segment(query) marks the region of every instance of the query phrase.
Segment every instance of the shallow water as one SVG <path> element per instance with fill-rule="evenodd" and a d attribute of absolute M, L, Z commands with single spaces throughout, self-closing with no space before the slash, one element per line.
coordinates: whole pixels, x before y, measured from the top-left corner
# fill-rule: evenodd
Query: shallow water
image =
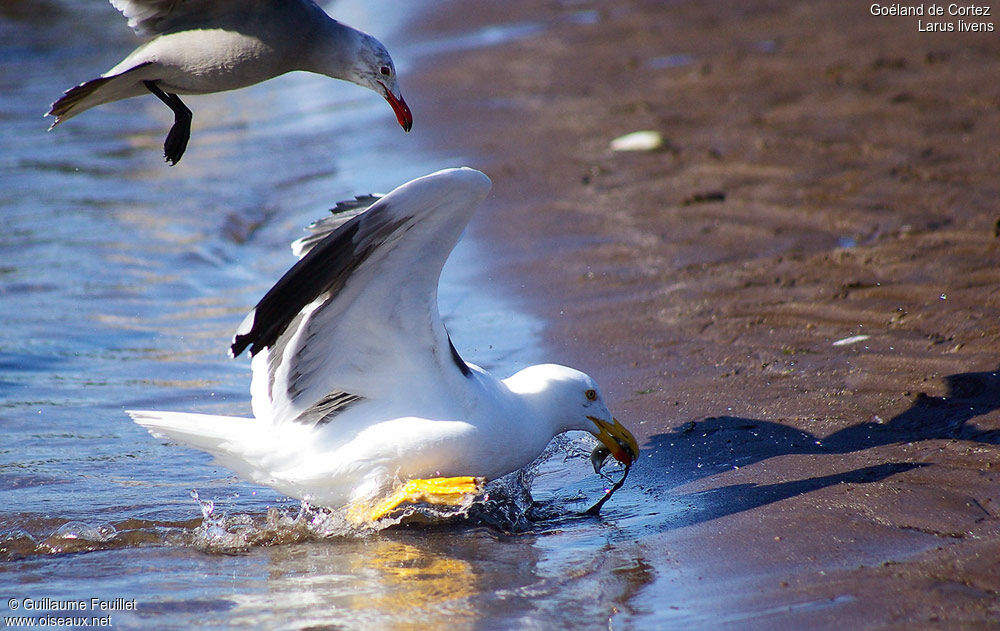
<path fill-rule="evenodd" d="M 128 408 L 249 414 L 249 361 L 226 356 L 229 338 L 247 310 L 294 260 L 287 245 L 334 202 L 362 192 L 383 191 L 419 175 L 460 162 L 460 157 L 429 155 L 398 129 L 384 101 L 358 88 L 307 75 L 292 75 L 236 93 L 187 99 L 196 116 L 189 150 L 177 168 L 162 164 L 161 146 L 171 115 L 155 98 L 136 99 L 91 110 L 47 134 L 41 114 L 62 90 L 114 64 L 135 42 L 117 13 L 107 3 L 10 2 L 0 5 L 0 126 L 3 148 L 0 160 L 0 596 L 18 601 L 20 615 L 40 615 L 25 600 L 126 599 L 134 608 L 104 612 L 88 607 L 81 615 L 109 616 L 113 628 L 422 628 L 445 623 L 456 628 L 559 628 L 696 621 L 700 615 L 678 605 L 684 595 L 662 551 L 650 554 L 656 534 L 679 525 L 677 515 L 698 500 L 667 501 L 651 482 L 662 452 L 653 447 L 599 518 L 576 516 L 599 496 L 605 482 L 589 470 L 587 438 L 561 441 L 533 474 L 534 521 L 484 513 L 450 524 L 402 526 L 368 534 L 347 533 L 330 515 L 234 478 L 204 454 L 154 439 L 124 416 Z M 447 266 L 441 292 L 442 311 L 457 346 L 468 359 L 503 374 L 546 357 L 539 338 L 544 324 L 517 309 L 491 282 L 485 248 L 466 237 Z M 410 56 L 491 43 L 503 35 L 490 31 L 448 42 L 393 45 L 393 29 L 358 1 L 342 3 L 344 19 L 381 35 L 404 69 Z M 531 37 L 540 31 L 533 27 L 509 36 Z M 513 512 L 528 508 L 511 499 Z"/>

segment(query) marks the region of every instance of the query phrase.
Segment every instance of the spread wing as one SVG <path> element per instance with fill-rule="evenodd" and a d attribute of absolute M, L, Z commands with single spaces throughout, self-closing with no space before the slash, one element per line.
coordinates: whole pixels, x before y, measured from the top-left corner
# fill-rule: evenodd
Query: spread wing
<path fill-rule="evenodd" d="M 110 0 L 111 4 L 127 18 L 129 26 L 139 35 L 156 35 L 187 24 L 194 25 L 210 23 L 220 16 L 240 12 L 249 12 L 254 5 L 262 4 L 262 0 Z M 265 4 L 274 0 L 264 0 Z"/>
<path fill-rule="evenodd" d="M 452 346 L 437 307 L 437 288 L 442 267 L 473 213 L 490 189 L 489 178 L 477 171 L 465 168 L 441 171 L 406 183 L 337 227 L 312 246 L 251 311 L 237 331 L 231 349 L 235 357 L 248 348 L 253 358 L 252 402 L 255 416 L 279 421 L 323 422 L 329 415 L 362 399 L 386 400 L 404 395 L 418 401 L 422 393 L 431 394 L 465 379 L 471 372 Z"/>

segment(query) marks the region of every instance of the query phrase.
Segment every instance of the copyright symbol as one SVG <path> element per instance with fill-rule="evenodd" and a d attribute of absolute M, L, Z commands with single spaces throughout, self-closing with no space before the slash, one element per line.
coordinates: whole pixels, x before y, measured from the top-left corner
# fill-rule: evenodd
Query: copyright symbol
<path fill-rule="evenodd" d="M 12 598 L 8 600 L 8 606 L 10 610 L 17 610 L 19 606 L 19 602 L 17 598 Z"/>

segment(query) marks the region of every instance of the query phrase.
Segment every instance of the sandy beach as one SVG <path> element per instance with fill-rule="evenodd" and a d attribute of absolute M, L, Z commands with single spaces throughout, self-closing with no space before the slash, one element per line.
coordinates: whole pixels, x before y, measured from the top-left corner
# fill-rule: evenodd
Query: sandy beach
<path fill-rule="evenodd" d="M 419 27 L 432 38 L 479 26 L 497 33 L 497 46 L 442 55 L 405 78 L 412 106 L 440 150 L 473 154 L 496 186 L 472 232 L 493 245 L 500 265 L 495 281 L 523 293 L 525 306 L 551 323 L 545 334 L 556 360 L 585 368 L 602 382 L 619 416 L 638 428 L 649 459 L 636 466 L 636 485 L 645 493 L 709 497 L 698 513 L 660 536 L 656 543 L 707 608 L 718 607 L 720 626 L 783 628 L 992 628 L 1000 619 L 1000 373 L 1000 155 L 999 18 L 941 17 L 955 32 L 925 32 L 926 18 L 873 15 L 868 4 L 793 2 L 514 2 L 451 3 Z M 610 140 L 636 130 L 657 130 L 665 141 L 657 152 L 612 152 Z M 994 32 L 966 32 L 958 21 L 987 23 Z"/>

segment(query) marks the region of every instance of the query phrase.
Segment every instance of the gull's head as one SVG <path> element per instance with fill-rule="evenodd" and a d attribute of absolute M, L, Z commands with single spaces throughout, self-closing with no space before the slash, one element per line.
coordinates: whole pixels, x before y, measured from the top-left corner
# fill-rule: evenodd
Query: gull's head
<path fill-rule="evenodd" d="M 408 133 L 412 127 L 413 119 L 411 112 L 404 100 L 401 93 L 394 64 L 387 50 L 377 39 L 365 33 L 358 32 L 359 36 L 355 63 L 348 79 L 381 95 L 391 106 L 401 127 Z"/>
<path fill-rule="evenodd" d="M 609 454 L 623 464 L 630 465 L 638 455 L 638 444 L 632 433 L 613 417 L 595 380 L 579 370 L 555 364 L 539 364 L 522 370 L 503 381 L 512 391 L 520 395 L 537 413 L 541 419 L 552 425 L 553 435 L 570 430 L 584 430 L 594 435 L 602 443 L 595 451 L 593 456 L 595 469 L 599 469 L 604 457 Z"/>

